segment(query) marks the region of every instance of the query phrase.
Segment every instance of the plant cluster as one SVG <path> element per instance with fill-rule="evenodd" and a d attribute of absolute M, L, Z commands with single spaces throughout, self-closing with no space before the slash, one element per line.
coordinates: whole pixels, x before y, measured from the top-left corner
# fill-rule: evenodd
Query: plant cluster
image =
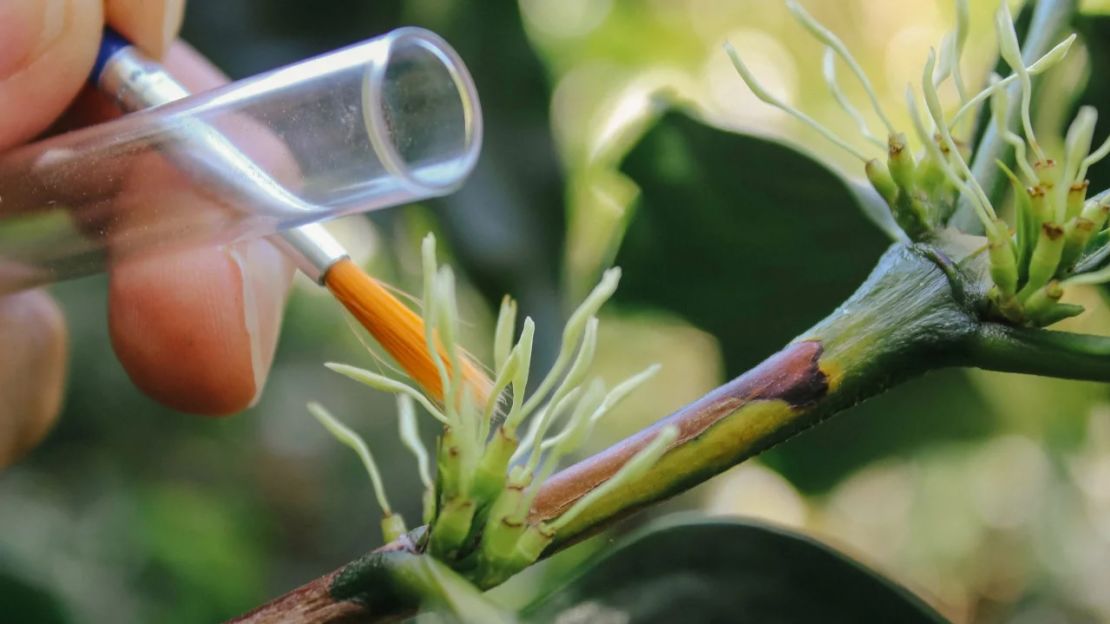
<path fill-rule="evenodd" d="M 965 86 L 960 61 L 968 34 L 968 0 L 957 0 L 957 25 L 941 44 L 939 54 L 931 48 L 917 89 L 907 83 L 906 103 L 920 149 L 915 154 L 905 133 L 896 128 L 883 110 L 870 80 L 842 41 L 793 0 L 786 1 L 797 20 L 826 47 L 823 77 L 839 105 L 857 124 L 861 135 L 870 143 L 886 152 L 885 161 L 867 154 L 763 88 L 731 44 L 725 47 L 742 79 L 757 97 L 797 118 L 861 160 L 868 180 L 886 203 L 896 223 L 910 240 L 943 245 L 955 235 L 951 219 L 962 204 L 972 210 L 986 239 L 976 249 L 987 254 L 989 268 L 988 317 L 1011 324 L 1042 327 L 1083 312 L 1082 306 L 1061 301 L 1069 285 L 1110 282 L 1110 230 L 1106 229 L 1110 208 L 1110 189 L 1090 196 L 1087 171 L 1110 152 L 1110 138 L 1091 151 L 1097 112 L 1091 107 L 1082 107 L 1066 132 L 1062 154 L 1049 154 L 1036 137 L 1031 117 L 1033 78 L 1057 66 L 1072 49 L 1074 33 L 1027 66 L 1006 1 L 1000 4 L 995 21 L 999 55 L 1013 72 L 1006 77 L 991 74 L 988 86 L 973 95 Z M 965 151 L 979 131 L 971 121 L 982 116 L 1013 150 L 1016 172 L 1000 160 L 994 162 L 1012 183 L 1012 219 L 1006 220 L 972 173 Z M 837 59 L 845 63 L 862 86 L 887 133 L 886 141 L 881 140 L 838 86 L 836 72 Z M 937 90 L 950 80 L 961 102 L 955 113 L 947 114 Z M 977 115 L 984 104 L 989 106 L 989 114 Z M 1021 132 L 1010 129 L 1016 117 Z"/>
<path fill-rule="evenodd" d="M 436 267 L 434 236 L 426 236 L 422 248 L 424 280 L 423 309 L 427 347 L 437 367 L 444 392 L 440 401 L 427 388 L 418 388 L 390 376 L 343 364 L 329 363 L 328 368 L 376 389 L 398 395 L 400 440 L 413 452 L 425 490 L 423 516 L 426 529 L 414 535 L 418 547 L 483 587 L 497 584 L 536 561 L 559 532 L 597 499 L 639 477 L 667 450 L 677 436 L 677 429 L 665 427 L 611 478 L 552 519 L 534 521 L 528 513 L 542 483 L 553 473 L 561 459 L 578 449 L 598 422 L 622 400 L 659 370 L 655 365 L 609 389 L 600 379 L 589 378 L 598 336 L 597 312 L 615 290 L 621 273 L 612 268 L 567 320 L 560 349 L 550 371 L 528 392 L 535 326 L 527 317 L 514 343 L 517 304 L 508 296 L 502 302 L 494 335 L 492 388 L 452 372 L 462 370 L 464 354 L 458 342 L 459 320 L 455 295 L 455 278 L 449 267 Z M 308 409 L 337 439 L 357 451 L 368 472 L 383 515 L 382 531 L 388 543 L 407 531 L 404 520 L 389 506 L 380 472 L 365 441 L 315 402 Z M 416 403 L 443 425 L 434 459 L 434 479 L 429 454 L 421 442 L 417 427 Z"/>

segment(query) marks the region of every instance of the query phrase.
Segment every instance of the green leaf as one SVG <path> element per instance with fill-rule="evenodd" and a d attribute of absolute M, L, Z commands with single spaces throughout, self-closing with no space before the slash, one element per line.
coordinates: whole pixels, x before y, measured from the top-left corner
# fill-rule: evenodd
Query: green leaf
<path fill-rule="evenodd" d="M 1102 118 L 1096 128 L 1094 144 L 1099 146 L 1110 130 L 1110 122 L 1106 121 L 1110 113 L 1110 84 L 1103 78 L 1110 69 L 1110 17 L 1101 9 L 1078 19 L 1076 25 L 1081 35 L 1089 57 L 1089 78 L 1085 89 L 1074 105 L 1075 110 L 1082 105 L 1090 105 L 1100 112 Z M 1090 196 L 1110 188 L 1110 159 L 1105 159 L 1089 169 L 1088 176 L 1090 183 Z M 1110 286 L 1104 286 L 1098 289 L 1105 296 L 1110 297 Z M 1110 5 L 1109 1 L 1100 3 L 1103 8 Z"/>
<path fill-rule="evenodd" d="M 32 584 L 13 571 L 0 566 L 0 615 L 4 621 L 17 622 L 33 622 L 37 624 L 63 624 L 71 621 L 60 599 L 47 590 Z"/>
<path fill-rule="evenodd" d="M 612 548 L 582 574 L 526 610 L 524 621 L 538 623 L 561 621 L 617 621 L 631 624 L 655 622 L 728 622 L 769 624 L 794 622 L 851 623 L 861 622 L 938 623 L 946 620 L 909 591 L 812 538 L 780 528 L 742 521 L 702 519 L 682 522 L 671 520 L 651 526 Z"/>
<path fill-rule="evenodd" d="M 835 308 L 864 280 L 888 241 L 864 216 L 855 191 L 828 168 L 790 146 L 756 137 L 735 134 L 707 126 L 683 113 L 666 113 L 626 159 L 623 169 L 642 190 L 616 260 L 626 273 L 616 301 L 671 310 L 720 339 L 729 375 L 737 374 L 761 360 Z"/>
<path fill-rule="evenodd" d="M 1094 136 L 1094 147 L 1100 145 L 1110 130 L 1110 123 L 1106 120 L 1110 113 L 1110 86 L 1103 77 L 1110 68 L 1110 16 L 1086 16 L 1078 20 L 1077 26 L 1089 56 L 1089 77 L 1086 87 L 1073 104 L 1075 111 L 1083 104 L 1094 106 L 1100 113 L 1101 118 Z M 1091 168 L 1088 173 L 1091 184 L 1089 193 L 1093 195 L 1110 187 L 1110 160 L 1104 160 Z"/>

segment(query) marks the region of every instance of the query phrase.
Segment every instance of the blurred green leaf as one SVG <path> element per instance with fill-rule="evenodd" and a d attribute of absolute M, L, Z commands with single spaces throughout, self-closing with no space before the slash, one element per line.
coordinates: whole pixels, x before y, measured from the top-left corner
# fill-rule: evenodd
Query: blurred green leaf
<path fill-rule="evenodd" d="M 187 487 L 168 485 L 149 489 L 141 500 L 138 526 L 144 549 L 149 558 L 144 580 L 151 591 L 161 593 L 164 599 L 158 606 L 158 620 L 162 622 L 192 622 L 221 620 L 242 611 L 244 605 L 260 602 L 264 596 L 258 548 L 258 520 L 252 520 L 245 509 L 212 493 Z M 195 602 L 179 599 L 184 596 L 204 596 L 206 600 Z"/>
<path fill-rule="evenodd" d="M 683 113 L 666 113 L 626 159 L 623 169 L 642 189 L 616 261 L 626 272 L 615 299 L 625 304 L 639 304 L 671 310 L 715 335 L 721 342 L 729 376 L 746 370 L 831 311 L 863 281 L 888 241 L 863 215 L 855 195 L 842 179 L 821 164 L 790 146 L 756 137 L 731 133 L 707 126 Z"/>
<path fill-rule="evenodd" d="M 32 584 L 12 571 L 0 567 L 0 619 L 6 622 L 24 622 L 38 624 L 61 624 L 72 621 L 64 608 L 61 600 L 48 591 Z"/>
<path fill-rule="evenodd" d="M 946 621 L 911 592 L 814 539 L 784 529 L 740 521 L 705 519 L 685 522 L 665 521 L 641 532 L 617 546 L 564 587 L 533 605 L 526 613 L 528 622 L 568 622 L 605 621 L 633 623 L 664 622 L 750 622 L 764 624 L 805 622 L 844 623 L 868 622 L 931 623 Z"/>
<path fill-rule="evenodd" d="M 1103 15 L 1110 14 L 1110 0 L 1080 0 L 1079 5 L 1080 12 L 1095 15 Z"/>

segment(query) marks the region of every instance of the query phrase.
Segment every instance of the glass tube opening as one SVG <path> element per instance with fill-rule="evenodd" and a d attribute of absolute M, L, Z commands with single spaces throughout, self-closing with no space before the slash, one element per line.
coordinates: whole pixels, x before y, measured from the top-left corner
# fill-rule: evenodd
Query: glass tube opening
<path fill-rule="evenodd" d="M 474 84 L 462 60 L 441 38 L 427 30 L 409 27 L 396 30 L 386 36 L 388 43 L 385 61 L 370 65 L 363 92 L 363 114 L 368 134 L 386 170 L 421 194 L 440 195 L 458 187 L 475 164 L 481 147 L 481 114 Z"/>

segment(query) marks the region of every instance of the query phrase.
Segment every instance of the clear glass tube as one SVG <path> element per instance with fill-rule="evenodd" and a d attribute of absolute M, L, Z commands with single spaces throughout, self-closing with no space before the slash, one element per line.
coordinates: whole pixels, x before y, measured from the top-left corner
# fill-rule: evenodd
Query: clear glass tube
<path fill-rule="evenodd" d="M 189 97 L 157 67 L 123 55 L 110 62 L 128 63 L 102 75 L 101 84 L 125 104 L 135 97 L 149 103 L 172 101 L 110 122 L 47 139 L 0 155 L 0 293 L 100 271 L 113 259 L 199 242 L 222 243 L 262 236 L 346 214 L 402 204 L 452 192 L 475 165 L 481 142 L 481 114 L 473 83 L 462 61 L 442 39 L 425 29 L 403 28 L 363 43 Z"/>

